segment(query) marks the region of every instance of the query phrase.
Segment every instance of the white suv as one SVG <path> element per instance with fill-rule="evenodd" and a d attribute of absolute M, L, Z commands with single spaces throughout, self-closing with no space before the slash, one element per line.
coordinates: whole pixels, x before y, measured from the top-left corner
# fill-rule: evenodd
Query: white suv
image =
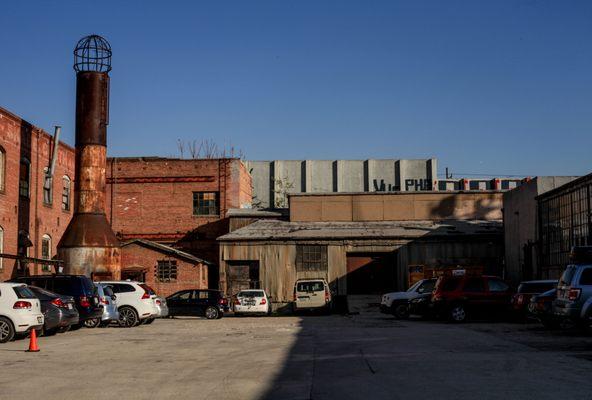
<path fill-rule="evenodd" d="M 123 327 L 131 327 L 139 325 L 142 322 L 151 322 L 152 319 L 158 317 L 159 311 L 156 305 L 156 293 L 147 284 L 135 281 L 101 281 L 101 284 L 111 287 L 115 295 L 119 313 L 119 324 Z"/>
<path fill-rule="evenodd" d="M 0 343 L 11 341 L 16 333 L 25 333 L 33 329 L 42 329 L 44 322 L 44 317 L 41 311 L 39 299 L 35 295 L 25 284 L 19 283 L 0 283 Z"/>

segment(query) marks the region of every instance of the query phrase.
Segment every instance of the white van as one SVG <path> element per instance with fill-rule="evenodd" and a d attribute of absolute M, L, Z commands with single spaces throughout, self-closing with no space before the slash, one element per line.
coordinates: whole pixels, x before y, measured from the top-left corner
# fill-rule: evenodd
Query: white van
<path fill-rule="evenodd" d="M 318 309 L 330 309 L 332 297 L 329 286 L 325 279 L 301 279 L 296 281 L 294 288 L 294 305 L 295 311 L 309 309 L 307 310 Z"/>

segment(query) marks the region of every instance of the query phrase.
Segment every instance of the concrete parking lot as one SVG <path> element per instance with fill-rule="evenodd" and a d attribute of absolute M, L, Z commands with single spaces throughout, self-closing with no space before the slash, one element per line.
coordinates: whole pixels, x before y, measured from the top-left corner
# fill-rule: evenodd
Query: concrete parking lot
<path fill-rule="evenodd" d="M 350 316 L 322 316 L 247 318 L 226 317 L 216 321 L 188 318 L 156 321 L 151 325 L 128 329 L 115 328 L 83 330 L 40 339 L 41 353 L 24 353 L 29 341 L 19 340 L 0 346 L 0 399 L 79 399 L 155 399 L 404 399 L 411 398 L 434 399 L 530 399 L 591 398 L 592 338 L 575 332 L 550 333 L 532 325 L 492 323 L 473 323 L 462 325 L 420 321 L 399 321 L 376 312 Z"/>

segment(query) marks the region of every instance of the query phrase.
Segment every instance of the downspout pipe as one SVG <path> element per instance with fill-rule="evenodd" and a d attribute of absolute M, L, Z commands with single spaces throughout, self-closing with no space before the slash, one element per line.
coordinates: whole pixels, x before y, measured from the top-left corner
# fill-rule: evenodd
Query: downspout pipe
<path fill-rule="evenodd" d="M 51 162 L 50 166 L 48 170 L 47 175 L 48 178 L 52 178 L 55 170 L 55 166 L 56 164 L 59 146 L 59 139 L 61 131 L 61 126 L 55 126 L 54 133 L 53 146 Z"/>

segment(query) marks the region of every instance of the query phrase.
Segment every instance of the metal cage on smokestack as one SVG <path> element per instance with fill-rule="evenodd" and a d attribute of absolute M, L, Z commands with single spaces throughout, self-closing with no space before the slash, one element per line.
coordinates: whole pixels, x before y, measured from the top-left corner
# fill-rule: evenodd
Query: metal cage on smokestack
<path fill-rule="evenodd" d="M 64 272 L 74 274 L 83 274 L 98 279 L 120 279 L 121 263 L 120 244 L 106 218 L 106 183 L 107 143 L 106 138 L 109 115 L 109 77 L 108 73 L 111 69 L 111 47 L 105 39 L 97 35 L 91 35 L 80 39 L 74 51 L 74 66 L 77 81 L 76 96 L 76 121 L 75 136 L 76 158 L 74 192 L 74 215 L 58 246 L 58 255 L 64 262 Z"/>

